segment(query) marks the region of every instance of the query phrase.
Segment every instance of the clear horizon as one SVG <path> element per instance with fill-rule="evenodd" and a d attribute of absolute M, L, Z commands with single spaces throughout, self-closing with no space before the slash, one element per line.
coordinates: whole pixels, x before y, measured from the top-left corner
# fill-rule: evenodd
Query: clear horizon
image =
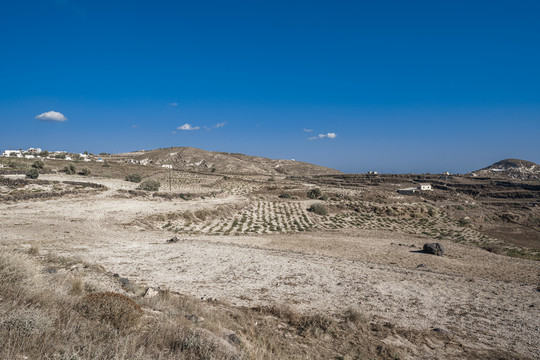
<path fill-rule="evenodd" d="M 428 1 L 338 2 L 301 1 L 285 2 L 206 1 L 188 5 L 175 2 L 50 0 L 13 2 L 0 5 L 0 28 L 5 35 L 0 40 L 4 53 L 0 60 L 0 149 L 37 147 L 74 152 L 113 153 L 188 145 L 206 150 L 303 161 L 352 173 L 375 171 L 383 173 L 466 173 L 510 157 L 540 163 L 540 21 L 540 2 L 528 1 L 432 2 Z"/>

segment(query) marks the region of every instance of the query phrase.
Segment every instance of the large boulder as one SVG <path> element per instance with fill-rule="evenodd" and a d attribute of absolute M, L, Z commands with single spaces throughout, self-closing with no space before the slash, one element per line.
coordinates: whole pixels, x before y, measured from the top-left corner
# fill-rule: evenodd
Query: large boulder
<path fill-rule="evenodd" d="M 423 251 L 426 253 L 435 255 L 439 256 L 443 256 L 444 252 L 444 248 L 441 244 L 437 243 L 427 243 L 423 245 Z"/>

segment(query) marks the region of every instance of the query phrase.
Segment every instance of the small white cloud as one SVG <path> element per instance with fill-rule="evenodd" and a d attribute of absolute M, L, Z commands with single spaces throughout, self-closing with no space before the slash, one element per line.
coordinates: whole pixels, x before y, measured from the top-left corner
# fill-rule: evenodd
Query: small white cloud
<path fill-rule="evenodd" d="M 169 103 L 169 105 L 175 107 L 179 105 L 178 102 L 173 102 Z"/>
<path fill-rule="evenodd" d="M 195 127 L 187 123 L 177 128 L 177 130 L 182 130 L 186 131 L 199 130 L 200 128 L 199 126 L 195 126 Z"/>
<path fill-rule="evenodd" d="M 137 125 L 132 125 L 133 130 L 134 129 L 139 128 L 139 126 Z"/>
<path fill-rule="evenodd" d="M 39 120 L 45 121 L 49 121 L 62 122 L 66 121 L 67 119 L 63 114 L 55 111 L 50 111 L 46 112 L 36 116 L 35 118 Z"/>
<path fill-rule="evenodd" d="M 173 136 L 175 133 L 176 135 L 176 131 L 172 131 Z"/>
<path fill-rule="evenodd" d="M 312 129 L 308 129 L 304 128 L 303 131 L 306 132 L 312 132 L 313 130 Z"/>
<path fill-rule="evenodd" d="M 331 139 L 335 139 L 337 136 L 337 134 L 335 133 L 329 133 L 325 134 L 319 134 L 318 136 L 310 137 L 309 140 L 315 140 L 327 138 Z"/>
<path fill-rule="evenodd" d="M 221 122 L 213 126 L 213 128 L 220 128 L 224 127 L 227 123 L 226 121 L 222 122 Z"/>

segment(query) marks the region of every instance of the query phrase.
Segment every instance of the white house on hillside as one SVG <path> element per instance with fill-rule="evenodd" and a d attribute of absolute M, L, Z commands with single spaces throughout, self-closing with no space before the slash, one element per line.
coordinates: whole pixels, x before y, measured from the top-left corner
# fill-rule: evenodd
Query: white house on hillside
<path fill-rule="evenodd" d="M 3 154 L 4 158 L 5 157 L 15 156 L 20 158 L 23 157 L 23 156 L 20 150 L 5 150 Z"/>
<path fill-rule="evenodd" d="M 26 153 L 35 155 L 41 153 L 42 151 L 42 149 L 40 148 L 28 148 L 30 149 L 26 150 Z"/>
<path fill-rule="evenodd" d="M 425 191 L 428 190 L 432 190 L 432 188 L 430 184 L 426 183 L 420 183 L 417 188 L 419 190 Z"/>

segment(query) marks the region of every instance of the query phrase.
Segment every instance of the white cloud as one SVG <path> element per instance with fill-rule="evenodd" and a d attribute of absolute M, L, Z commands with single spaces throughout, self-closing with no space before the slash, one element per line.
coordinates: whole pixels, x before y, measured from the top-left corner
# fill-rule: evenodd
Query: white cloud
<path fill-rule="evenodd" d="M 62 122 L 66 121 L 67 119 L 63 114 L 55 111 L 50 111 L 46 112 L 36 116 L 35 118 L 39 120 L 45 121 L 49 121 Z"/>
<path fill-rule="evenodd" d="M 191 131 L 192 130 L 199 130 L 200 128 L 199 126 L 195 126 L 195 127 L 187 123 L 177 128 L 177 130 Z"/>
<path fill-rule="evenodd" d="M 225 121 L 223 122 L 221 122 L 213 126 L 213 128 L 219 128 L 223 127 L 228 123 Z"/>
<path fill-rule="evenodd" d="M 304 128 L 303 131 L 306 132 L 312 132 L 313 130 L 312 129 L 308 129 Z"/>
<path fill-rule="evenodd" d="M 173 102 L 169 103 L 169 105 L 175 107 L 179 105 L 178 102 Z"/>
<path fill-rule="evenodd" d="M 310 137 L 309 140 L 315 140 L 327 138 L 330 139 L 334 139 L 338 136 L 337 135 L 336 133 L 329 133 L 325 134 L 319 134 L 318 136 Z"/>
<path fill-rule="evenodd" d="M 176 131 L 172 131 L 172 134 L 175 135 L 176 133 Z"/>

